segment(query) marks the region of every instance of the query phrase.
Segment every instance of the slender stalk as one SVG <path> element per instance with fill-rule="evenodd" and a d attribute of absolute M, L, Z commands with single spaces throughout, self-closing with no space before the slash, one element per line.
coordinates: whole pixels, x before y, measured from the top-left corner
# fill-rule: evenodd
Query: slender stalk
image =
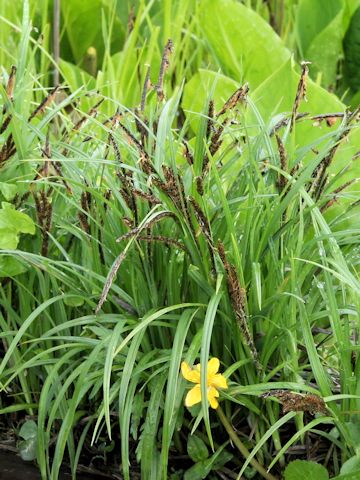
<path fill-rule="evenodd" d="M 243 456 L 246 460 L 250 455 L 250 453 L 245 446 L 241 441 L 235 432 L 223 411 L 220 406 L 216 410 L 220 420 L 227 432 L 230 438 L 240 452 Z M 267 480 L 279 480 L 274 476 L 266 470 L 263 466 L 259 464 L 255 458 L 254 458 L 249 462 L 256 470 L 261 476 Z"/>
<path fill-rule="evenodd" d="M 60 4 L 61 0 L 54 0 L 53 21 L 53 48 L 54 60 L 56 64 L 54 71 L 54 84 L 56 87 L 59 83 L 59 70 L 58 65 L 60 57 Z"/>

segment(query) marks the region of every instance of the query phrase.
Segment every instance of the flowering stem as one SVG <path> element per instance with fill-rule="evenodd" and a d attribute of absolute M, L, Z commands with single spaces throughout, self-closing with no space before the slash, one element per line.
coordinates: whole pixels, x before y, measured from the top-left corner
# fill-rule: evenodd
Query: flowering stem
<path fill-rule="evenodd" d="M 219 405 L 216 411 L 220 420 L 227 432 L 230 438 L 240 452 L 243 456 L 246 460 L 250 455 L 250 453 L 245 446 L 241 441 L 235 432 L 220 406 Z M 277 478 L 268 472 L 266 470 L 263 466 L 259 464 L 255 458 L 250 459 L 250 463 L 257 471 L 261 476 L 267 480 L 277 480 Z"/>

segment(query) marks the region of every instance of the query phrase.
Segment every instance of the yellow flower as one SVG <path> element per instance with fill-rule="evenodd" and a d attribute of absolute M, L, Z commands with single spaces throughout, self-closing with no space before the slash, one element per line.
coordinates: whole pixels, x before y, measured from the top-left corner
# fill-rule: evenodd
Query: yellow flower
<path fill-rule="evenodd" d="M 220 363 L 219 359 L 215 357 L 208 361 L 207 372 L 207 396 L 210 406 L 215 410 L 218 406 L 218 400 L 219 394 L 218 389 L 224 388 L 228 388 L 227 381 L 225 377 L 221 374 L 217 373 L 219 369 Z M 200 364 L 195 365 L 193 370 L 186 362 L 182 362 L 181 367 L 181 371 L 184 378 L 189 381 L 196 384 L 187 394 L 185 401 L 185 406 L 190 407 L 200 402 L 201 402 L 201 391 L 200 368 Z"/>

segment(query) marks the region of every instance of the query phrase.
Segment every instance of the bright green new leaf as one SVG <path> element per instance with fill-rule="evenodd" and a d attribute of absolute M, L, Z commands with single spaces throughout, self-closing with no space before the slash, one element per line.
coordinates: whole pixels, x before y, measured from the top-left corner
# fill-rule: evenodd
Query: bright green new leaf
<path fill-rule="evenodd" d="M 343 475 L 337 476 L 332 478 L 331 480 L 358 480 L 360 477 L 360 470 L 359 470 Z"/>
<path fill-rule="evenodd" d="M 341 468 L 340 473 L 341 475 L 345 475 L 354 473 L 360 471 L 360 460 L 357 456 L 353 456 L 344 463 Z"/>
<path fill-rule="evenodd" d="M 23 263 L 20 262 L 17 258 L 9 256 L 1 255 L 0 258 L 0 278 L 3 277 L 12 277 L 16 275 L 18 275 L 26 271 L 26 268 Z M 0 234 L 1 236 L 1 231 Z"/>
<path fill-rule="evenodd" d="M 84 303 L 84 298 L 78 295 L 74 294 L 74 296 L 70 296 L 65 299 L 64 302 L 67 305 L 73 307 L 79 307 L 83 305 Z"/>
<path fill-rule="evenodd" d="M 18 190 L 16 185 L 10 183 L 0 182 L 0 191 L 1 193 L 7 201 L 8 201 L 12 200 L 15 196 Z"/>
<path fill-rule="evenodd" d="M 345 0 L 346 6 L 347 14 L 350 18 L 354 13 L 355 11 L 360 5 L 360 0 Z"/>
<path fill-rule="evenodd" d="M 289 464 L 285 470 L 284 475 L 285 480 L 307 480 L 311 479 L 322 480 L 328 480 L 329 476 L 327 470 L 321 465 L 311 461 L 295 460 Z"/>
<path fill-rule="evenodd" d="M 22 233 L 35 234 L 35 225 L 32 219 L 27 215 L 11 208 L 4 208 L 0 210 L 0 229 L 12 230 L 17 233 Z"/>
<path fill-rule="evenodd" d="M 35 225 L 32 219 L 27 215 L 14 209 L 12 205 L 2 202 L 2 209 L 0 209 L 0 249 L 16 249 L 19 242 L 19 234 L 21 233 L 35 235 Z"/>
<path fill-rule="evenodd" d="M 0 249 L 8 249 L 12 250 L 16 249 L 17 246 L 19 241 L 19 237 L 16 232 L 15 230 L 8 228 L 0 228 Z"/>

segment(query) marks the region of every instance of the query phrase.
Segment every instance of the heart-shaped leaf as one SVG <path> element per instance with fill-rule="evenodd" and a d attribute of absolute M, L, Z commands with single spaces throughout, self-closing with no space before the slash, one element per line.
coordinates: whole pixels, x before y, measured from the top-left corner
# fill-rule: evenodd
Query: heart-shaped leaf
<path fill-rule="evenodd" d="M 311 479 L 322 480 L 328 480 L 329 476 L 327 470 L 321 465 L 311 461 L 295 460 L 289 464 L 285 470 L 284 475 L 285 480 L 307 480 Z"/>

